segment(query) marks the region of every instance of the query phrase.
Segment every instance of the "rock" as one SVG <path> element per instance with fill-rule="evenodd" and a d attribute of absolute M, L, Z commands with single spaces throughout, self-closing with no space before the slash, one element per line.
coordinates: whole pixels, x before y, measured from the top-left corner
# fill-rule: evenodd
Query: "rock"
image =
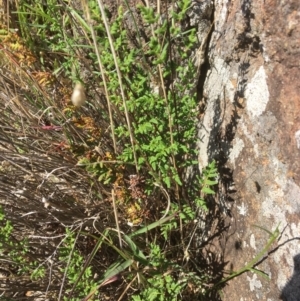
<path fill-rule="evenodd" d="M 214 239 L 224 263 L 228 262 L 226 269 L 235 271 L 241 268 L 263 249 L 269 237 L 267 233 L 252 225 L 254 224 L 273 232 L 278 225 L 281 232 L 280 238 L 272 245 L 270 250 L 256 267 L 264 272 L 270 277 L 269 281 L 256 274 L 246 273 L 230 281 L 223 290 L 223 300 L 237 301 L 256 300 L 278 300 L 281 292 L 286 301 L 300 300 L 300 292 L 295 295 L 292 291 L 300 281 L 297 273 L 292 275 L 293 257 L 300 252 L 299 238 L 300 234 L 300 131 L 300 0 L 281 1 L 277 0 L 237 1 L 215 0 L 214 29 L 208 47 L 208 62 L 203 89 L 203 98 L 198 101 L 206 102 L 206 109 L 199 126 L 199 167 L 201 171 L 213 158 L 218 161 L 221 178 L 217 204 L 229 230 L 224 236 Z M 235 193 L 231 193 L 233 185 Z"/>

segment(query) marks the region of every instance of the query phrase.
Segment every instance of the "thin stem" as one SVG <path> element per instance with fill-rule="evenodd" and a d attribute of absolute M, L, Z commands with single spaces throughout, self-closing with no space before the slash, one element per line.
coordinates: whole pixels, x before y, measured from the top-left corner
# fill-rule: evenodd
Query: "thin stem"
<path fill-rule="evenodd" d="M 133 133 L 131 126 L 131 122 L 129 117 L 128 110 L 126 102 L 125 95 L 123 87 L 121 73 L 119 67 L 115 50 L 112 38 L 110 31 L 109 25 L 107 21 L 102 0 L 97 0 L 101 13 L 102 17 L 106 30 L 107 35 L 110 45 L 111 50 L 113 55 L 115 65 L 118 77 L 119 85 L 122 98 L 127 124 L 128 129 L 130 137 L 131 144 L 133 152 L 134 160 L 137 174 L 139 173 L 138 168 L 137 155 L 136 155 L 134 138 Z"/>
<path fill-rule="evenodd" d="M 98 48 L 95 32 L 91 22 L 90 11 L 88 6 L 86 2 L 85 5 L 85 9 L 87 16 L 87 20 L 89 24 L 93 40 L 94 48 L 102 77 L 107 103 L 109 114 L 111 130 L 112 137 L 114 150 L 114 151 L 116 155 L 117 151 L 115 133 L 114 121 L 113 120 L 111 104 L 110 100 L 110 96 L 108 92 L 107 84 L 104 67 L 102 63 L 102 62 Z"/>
<path fill-rule="evenodd" d="M 251 271 L 255 265 L 263 256 L 268 250 L 269 248 L 278 237 L 280 233 L 278 227 L 277 225 L 277 227 L 273 233 L 272 234 L 264 248 L 250 261 L 247 265 L 236 272 L 234 272 L 230 275 L 228 277 L 224 278 L 218 283 L 215 285 L 217 286 L 230 280 L 238 276 L 247 271 Z"/>
<path fill-rule="evenodd" d="M 119 224 L 118 215 L 116 206 L 115 197 L 115 193 L 113 188 L 112 190 L 112 195 L 113 207 L 115 218 L 116 226 L 118 234 L 120 248 L 122 249 L 122 241 L 120 229 Z"/>

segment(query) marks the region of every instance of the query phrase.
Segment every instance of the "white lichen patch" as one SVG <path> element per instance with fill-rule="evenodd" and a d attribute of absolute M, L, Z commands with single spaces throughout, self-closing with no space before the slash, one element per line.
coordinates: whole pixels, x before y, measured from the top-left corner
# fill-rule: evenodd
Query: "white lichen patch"
<path fill-rule="evenodd" d="M 241 118 L 240 127 L 244 134 L 249 140 L 252 143 L 255 156 L 257 158 L 259 154 L 259 147 L 257 143 L 256 142 L 255 137 L 254 135 L 250 133 L 248 129 L 245 121 L 243 117 Z"/>
<path fill-rule="evenodd" d="M 283 195 L 282 190 L 278 189 L 276 188 L 278 187 L 273 186 L 273 190 L 269 192 L 270 197 L 266 198 L 263 202 L 262 204 L 262 208 L 263 216 L 267 218 L 271 218 L 272 217 L 277 221 L 281 221 L 282 223 L 286 223 L 286 219 L 285 216 L 286 212 L 279 206 L 278 205 L 276 201 L 277 201 L 280 196 L 280 194 L 283 199 Z M 286 207 L 285 210 L 290 211 L 290 210 L 291 209 Z M 276 200 L 275 202 L 274 199 Z"/>
<path fill-rule="evenodd" d="M 206 82 L 204 87 L 204 91 L 210 101 L 208 102 L 205 114 L 203 119 L 199 125 L 198 138 L 199 160 L 199 167 L 200 171 L 209 164 L 209 156 L 214 157 L 214 152 L 218 152 L 217 148 L 211 148 L 209 151 L 208 149 L 211 138 L 211 133 L 213 129 L 219 126 L 216 122 L 215 114 L 220 114 L 219 110 L 219 101 L 220 97 L 224 92 L 225 83 L 229 82 L 230 74 L 229 67 L 223 59 L 216 57 L 213 64 L 214 66 L 208 74 Z M 221 125 L 222 120 L 217 119 Z"/>
<path fill-rule="evenodd" d="M 300 230 L 300 223 L 289 223 L 286 214 L 298 214 L 300 211 L 299 199 L 300 191 L 300 187 L 293 181 L 286 178 L 286 167 L 277 159 L 273 157 L 272 164 L 272 169 L 274 172 L 274 183 L 271 184 L 269 188 L 268 197 L 263 201 L 261 210 L 264 217 L 273 219 L 275 221 L 271 230 L 273 232 L 280 222 L 279 230 L 284 230 L 282 234 L 280 242 L 283 246 L 276 251 L 272 256 L 278 267 L 276 279 L 276 284 L 279 290 L 282 290 L 293 273 L 293 256 L 300 253 L 300 248 L 299 241 L 294 239 L 294 238 L 299 236 Z"/>
<path fill-rule="evenodd" d="M 212 68 L 208 74 L 206 82 L 204 88 L 209 100 L 216 101 L 224 94 L 224 86 L 226 90 L 230 88 L 232 84 L 230 83 L 230 79 L 232 76 L 230 75 L 230 71 L 229 67 L 225 61 L 219 57 L 215 57 L 217 58 L 214 58 L 214 68 Z"/>
<path fill-rule="evenodd" d="M 267 104 L 269 100 L 269 92 L 267 84 L 267 77 L 265 71 L 265 70 L 262 65 L 255 74 L 251 81 L 247 86 L 245 92 L 245 97 L 247 101 L 246 104 L 247 110 L 252 116 L 253 117 L 259 116 L 265 111 Z"/>
<path fill-rule="evenodd" d="M 263 42 L 261 49 L 262 48 L 263 53 L 262 51 L 262 53 L 264 60 L 266 63 L 270 62 L 270 58 L 268 54 L 267 54 L 268 52 L 266 48 L 266 46 Z M 265 36 L 263 33 L 262 37 L 262 41 L 265 37 Z"/>
<path fill-rule="evenodd" d="M 237 159 L 240 153 L 243 149 L 244 147 L 244 143 L 242 139 L 238 138 L 236 138 L 233 143 L 233 147 L 229 155 L 229 159 L 231 164 L 235 167 L 236 157 Z"/>
<path fill-rule="evenodd" d="M 294 223 L 293 222 L 290 226 L 292 233 L 292 237 L 297 237 L 299 234 L 299 227 Z"/>
<path fill-rule="evenodd" d="M 231 81 L 228 81 L 226 84 L 225 89 L 226 95 L 226 99 L 230 99 L 228 100 L 232 103 L 234 103 L 234 99 L 236 91 L 236 87 L 233 85 Z M 233 78 L 237 76 L 235 73 L 232 77 L 232 80 L 236 80 L 236 78 Z"/>
<path fill-rule="evenodd" d="M 258 144 L 254 144 L 253 147 L 254 153 L 256 158 L 257 158 L 259 153 L 259 149 Z"/>
<path fill-rule="evenodd" d="M 239 212 L 240 215 L 246 216 L 247 214 L 248 208 L 244 203 L 243 201 L 241 205 L 242 206 L 237 206 L 237 208 Z"/>
<path fill-rule="evenodd" d="M 295 141 L 296 139 L 297 148 L 300 149 L 300 130 L 298 130 L 295 134 Z"/>
<path fill-rule="evenodd" d="M 219 9 L 219 13 L 217 19 L 216 17 L 217 23 L 217 29 L 219 32 L 221 28 L 222 29 L 227 17 L 228 13 L 228 0 L 223 1 L 219 0 L 216 0 L 215 4 L 214 4 L 217 9 Z"/>
<path fill-rule="evenodd" d="M 256 249 L 256 243 L 254 234 L 251 234 L 250 239 L 250 245 L 255 251 Z"/>
<path fill-rule="evenodd" d="M 284 191 L 286 195 L 286 199 L 288 200 L 288 203 L 291 207 L 291 213 L 299 213 L 300 211 L 300 205 L 299 201 L 300 195 L 300 188 L 294 181 L 289 179 L 288 181 L 287 179 L 286 185 Z"/>
<path fill-rule="evenodd" d="M 249 280 L 250 291 L 253 291 L 257 289 L 262 288 L 262 284 L 260 280 L 258 278 L 257 280 L 257 275 L 255 274 L 254 273 L 252 278 L 251 279 L 248 275 L 247 278 L 248 282 Z"/>

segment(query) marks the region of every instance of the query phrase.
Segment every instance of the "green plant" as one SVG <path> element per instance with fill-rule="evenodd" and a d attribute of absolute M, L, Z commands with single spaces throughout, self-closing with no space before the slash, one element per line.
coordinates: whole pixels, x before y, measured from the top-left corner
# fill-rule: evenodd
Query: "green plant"
<path fill-rule="evenodd" d="M 216 287 L 220 286 L 222 284 L 246 272 L 252 272 L 257 274 L 269 280 L 269 278 L 266 274 L 259 270 L 255 268 L 255 267 L 259 261 L 263 258 L 270 248 L 274 241 L 278 238 L 280 234 L 279 229 L 279 224 L 273 232 L 271 232 L 266 229 L 259 226 L 255 226 L 263 230 L 268 233 L 270 237 L 264 247 L 250 262 L 240 269 L 236 271 L 230 273 L 230 275 L 224 278 L 218 283 L 217 282 Z"/>
<path fill-rule="evenodd" d="M 158 245 L 152 243 L 150 246 L 149 265 L 155 268 L 150 277 L 148 277 L 147 284 L 146 288 L 138 295 L 133 295 L 132 298 L 133 301 L 149 300 L 164 300 L 169 301 L 178 300 L 178 297 L 186 285 L 185 281 L 178 282 L 172 275 L 176 271 L 181 269 L 173 263 L 167 260 L 163 252 Z"/>
<path fill-rule="evenodd" d="M 103 20 L 108 38 L 93 36 L 94 43 L 98 45 L 99 55 L 90 57 L 99 62 L 101 78 L 105 79 L 109 105 L 113 105 L 116 109 L 116 113 L 121 117 L 116 124 L 115 118 L 110 119 L 111 129 L 114 129 L 119 145 L 115 155 L 116 160 L 107 160 L 103 157 L 95 161 L 85 158 L 80 159 L 79 164 L 83 165 L 105 185 L 116 184 L 117 175 L 120 165 L 124 167 L 123 174 L 130 172 L 134 166 L 136 175 L 142 175 L 145 179 L 145 191 L 148 199 L 155 198 L 158 187 L 169 203 L 163 215 L 175 216 L 178 211 L 180 217 L 161 222 L 161 230 L 164 238 L 168 241 L 173 231 L 180 231 L 183 238 L 182 224 L 189 224 L 195 217 L 195 213 L 199 207 L 205 210 L 205 195 L 214 193 L 211 188 L 217 183 L 216 179 L 217 175 L 214 163 L 209 166 L 203 175 L 195 177 L 192 189 L 183 193 L 184 188 L 184 174 L 186 170 L 196 164 L 197 150 L 193 147 L 196 137 L 196 95 L 190 92 L 193 86 L 193 75 L 196 69 L 187 54 L 192 51 L 196 39 L 194 29 L 184 34 L 180 33 L 180 24 L 188 7 L 189 1 L 183 1 L 180 11 L 173 10 L 170 14 L 170 19 L 165 20 L 159 25 L 159 15 L 155 14 L 152 8 L 140 7 L 145 28 L 150 27 L 148 43 L 139 39 L 140 48 L 132 48 L 128 38 L 127 31 L 123 26 L 123 10 L 119 11 L 118 16 L 109 27 L 106 23 L 106 15 L 100 5 L 101 20 Z M 142 298 L 153 298 L 159 293 L 163 299 L 167 288 L 167 294 L 173 295 L 169 300 L 174 300 L 185 285 L 176 286 L 173 276 L 167 275 L 163 280 L 157 276 L 149 277 L 146 283 L 151 287 L 155 284 L 160 285 L 160 292 L 145 288 Z M 87 14 L 87 23 L 97 15 L 94 10 Z M 91 34 L 99 29 L 91 27 Z M 138 38 L 140 29 L 136 28 Z M 183 59 L 186 66 L 182 66 Z M 187 198 L 180 198 L 184 194 Z M 172 264 L 167 261 L 170 268 Z"/>
<path fill-rule="evenodd" d="M 11 263 L 12 269 L 17 275 L 22 276 L 27 276 L 29 275 L 32 280 L 37 280 L 43 278 L 45 275 L 45 271 L 43 267 L 39 267 L 37 261 L 31 255 L 29 251 L 29 246 L 28 238 L 23 238 L 17 237 L 16 232 L 11 221 L 6 219 L 4 212 L 0 205 L 0 257 L 2 260 L 5 253 L 5 260 Z"/>
<path fill-rule="evenodd" d="M 56 1 L 48 0 L 47 5 L 43 5 L 38 1 L 20 1 L 18 4 L 18 14 L 20 27 L 23 35 L 27 43 L 33 51 L 37 52 L 40 51 L 42 65 L 44 65 L 44 60 L 45 54 L 50 55 L 53 60 L 54 67 L 53 74 L 58 74 L 62 72 L 67 76 L 75 80 L 78 78 L 79 70 L 75 44 L 79 43 L 79 38 L 76 32 L 70 33 L 71 27 L 75 30 L 73 23 L 71 11 L 67 10 Z M 28 26 L 28 22 L 32 23 L 30 27 Z M 62 61 L 59 56 L 64 56 Z"/>
<path fill-rule="evenodd" d="M 80 231 L 75 238 L 75 233 L 67 228 L 66 231 L 66 236 L 63 243 L 59 249 L 59 260 L 63 262 L 65 265 L 61 270 L 64 274 L 65 283 L 68 288 L 72 285 L 76 283 L 76 288 L 72 290 L 72 294 L 76 294 L 76 297 L 69 297 L 65 295 L 62 300 L 67 300 L 74 301 L 79 300 L 87 295 L 93 288 L 97 286 L 93 278 L 93 277 L 90 265 L 82 269 L 85 259 L 76 248 L 76 244 L 78 236 Z M 62 293 L 63 284 L 61 287 L 61 291 Z M 80 274 L 80 282 L 78 280 Z M 69 289 L 65 291 L 68 293 Z"/>
<path fill-rule="evenodd" d="M 28 47 L 37 55 L 41 69 L 53 75 L 55 84 L 41 85 L 46 80 L 34 81 L 37 92 L 27 99 L 36 109 L 34 122 L 40 124 L 50 107 L 55 107 L 56 113 L 50 122 L 60 126 L 60 131 L 38 136 L 34 133 L 31 144 L 21 144 L 22 156 L 36 156 L 40 153 L 52 163 L 50 171 L 40 179 L 42 172 L 35 165 L 34 176 L 39 179 L 38 189 L 45 195 L 57 195 L 48 187 L 55 187 L 63 196 L 61 200 L 73 189 L 77 192 L 80 181 L 84 181 L 84 188 L 73 198 L 69 207 L 61 209 L 56 205 L 47 217 L 51 219 L 50 226 L 61 233 L 62 239 L 53 243 L 47 252 L 55 268 L 55 276 L 62 280 L 59 291 L 53 293 L 58 300 L 86 300 L 99 297 L 102 288 L 121 274 L 138 293 L 129 292 L 127 297 L 133 300 L 177 300 L 189 291 L 189 283 L 200 287 L 207 279 L 205 273 L 189 265 L 182 265 L 188 249 L 193 252 L 191 247 L 195 232 L 194 223 L 200 212 L 208 210 L 207 196 L 214 194 L 214 187 L 217 183 L 217 169 L 213 161 L 201 174 L 197 170 L 188 179 L 186 173 L 198 164 L 196 147 L 197 101 L 193 78 L 196 71 L 191 57 L 196 41 L 195 29 L 182 30 L 185 16 L 191 1 L 182 0 L 163 16 L 146 6 L 136 7 L 138 14 L 125 3 L 113 18 L 100 1 L 82 1 L 82 10 L 76 5 L 49 1 L 44 5 L 35 0 L 23 0 L 18 3 L 18 15 L 22 34 L 26 39 Z M 86 85 L 87 101 L 83 108 L 73 108 L 67 100 L 71 93 L 72 83 L 78 80 Z M 93 277 L 98 252 L 103 258 L 107 247 L 113 255 L 105 260 L 100 268 L 101 278 L 95 281 Z M 47 261 L 40 260 L 32 267 L 34 279 L 45 276 L 42 271 Z M 51 186 L 49 175 L 61 169 L 71 171 L 57 175 L 57 185 Z M 75 212 L 74 208 L 86 215 L 77 219 L 68 218 Z M 58 86 L 62 86 L 63 93 L 49 97 Z M 129 33 L 127 15 L 131 17 L 133 36 Z M 97 214 L 89 208 L 100 203 L 101 207 Z M 81 199 L 87 194 L 91 195 L 88 203 L 83 205 Z M 54 156 L 48 156 L 47 144 L 54 149 Z M 85 241 L 89 241 L 88 253 L 82 251 Z M 62 183 L 72 182 L 69 188 L 61 188 Z M 116 229 L 107 226 L 115 218 Z M 38 145 L 39 149 L 32 149 L 27 145 Z M 86 226 L 90 233 L 79 230 Z M 23 249 L 27 250 L 27 243 L 24 239 Z M 84 177 L 76 178 L 82 173 Z"/>

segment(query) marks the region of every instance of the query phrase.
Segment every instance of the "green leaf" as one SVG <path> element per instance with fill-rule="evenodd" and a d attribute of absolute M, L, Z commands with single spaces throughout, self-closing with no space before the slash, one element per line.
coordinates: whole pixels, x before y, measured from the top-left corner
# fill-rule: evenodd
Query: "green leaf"
<path fill-rule="evenodd" d="M 174 174 L 174 179 L 177 184 L 181 186 L 182 186 L 182 182 L 181 181 L 178 174 L 176 174 L 175 176 Z"/>
<path fill-rule="evenodd" d="M 200 190 L 204 193 L 207 194 L 215 194 L 215 192 L 211 189 L 208 187 L 204 187 Z"/>
<path fill-rule="evenodd" d="M 259 275 L 267 280 L 270 280 L 270 277 L 263 272 L 259 270 L 254 268 L 251 268 L 248 270 Z"/>
<path fill-rule="evenodd" d="M 143 253 L 131 239 L 130 237 L 124 234 L 124 239 L 127 243 L 131 250 L 132 250 L 134 258 L 139 262 L 145 265 L 149 265 L 149 262 L 146 257 Z"/>
<path fill-rule="evenodd" d="M 206 179 L 205 182 L 206 185 L 211 186 L 212 186 L 218 183 L 218 181 L 214 180 L 210 180 Z"/>
<path fill-rule="evenodd" d="M 103 277 L 103 282 L 112 277 L 122 272 L 123 271 L 133 263 L 135 261 L 132 259 L 125 260 L 127 261 L 120 260 L 111 265 L 106 272 Z"/>
<path fill-rule="evenodd" d="M 164 177 L 163 179 L 164 183 L 168 186 L 166 187 L 169 188 L 171 187 L 171 178 L 167 176 L 168 177 Z"/>
<path fill-rule="evenodd" d="M 144 227 L 129 235 L 129 237 L 133 237 L 147 232 L 157 227 L 161 226 L 168 221 L 173 219 L 178 213 L 175 213 L 173 214 L 155 222 L 145 227 Z"/>

